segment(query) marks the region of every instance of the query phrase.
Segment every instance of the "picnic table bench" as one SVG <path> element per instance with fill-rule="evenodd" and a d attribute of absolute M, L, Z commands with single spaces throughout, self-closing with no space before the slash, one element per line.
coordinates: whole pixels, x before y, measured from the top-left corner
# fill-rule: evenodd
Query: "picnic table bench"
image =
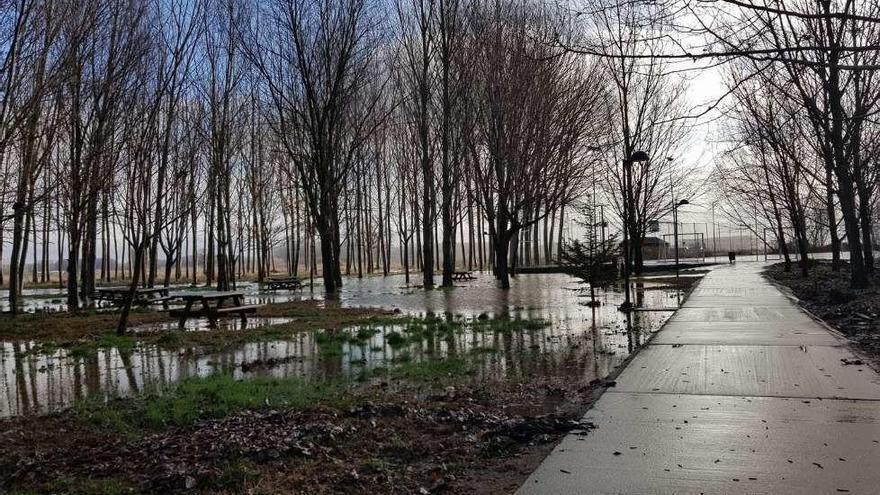
<path fill-rule="evenodd" d="M 173 299 L 178 299 L 184 302 L 184 308 L 173 309 L 169 312 L 169 316 L 179 318 L 179 328 L 183 330 L 187 319 L 205 316 L 209 321 L 209 325 L 212 329 L 217 326 L 217 319 L 221 316 L 228 314 L 236 314 L 240 316 L 243 323 L 247 323 L 247 314 L 255 313 L 260 306 L 243 304 L 243 293 L 236 291 L 194 291 L 190 292 L 171 293 L 169 297 Z M 228 307 L 226 302 L 232 302 Z"/>
<path fill-rule="evenodd" d="M 453 280 L 457 280 L 461 281 L 468 280 L 475 280 L 477 276 L 474 276 L 472 272 L 466 271 L 457 271 L 453 273 Z"/>
<path fill-rule="evenodd" d="M 136 288 L 134 295 L 133 304 L 140 305 L 147 305 L 157 303 L 167 303 L 169 291 L 167 287 L 158 287 L 156 288 Z M 129 287 L 105 287 L 103 288 L 96 288 L 93 297 L 97 301 L 106 301 L 116 305 L 122 305 L 129 291 Z"/>
<path fill-rule="evenodd" d="M 286 290 L 302 290 L 303 286 L 302 280 L 297 277 L 292 276 L 290 277 L 270 277 L 266 285 L 268 290 L 277 290 L 281 289 Z"/>

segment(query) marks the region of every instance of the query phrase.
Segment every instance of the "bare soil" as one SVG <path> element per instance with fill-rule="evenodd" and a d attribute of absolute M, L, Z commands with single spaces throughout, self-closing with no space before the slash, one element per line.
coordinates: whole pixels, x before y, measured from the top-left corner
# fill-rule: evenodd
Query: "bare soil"
<path fill-rule="evenodd" d="M 222 419 L 134 434 L 123 434 L 88 425 L 70 412 L 49 416 L 9 419 L 0 424 L 0 492 L 43 493 L 255 493 L 510 493 L 517 488 L 564 434 L 573 430 L 585 433 L 593 426 L 577 422 L 601 389 L 614 383 L 584 383 L 573 376 L 529 377 L 520 382 L 474 383 L 470 381 L 423 383 L 401 381 L 364 383 L 333 406 L 320 405 L 300 410 L 245 412 Z"/>
<path fill-rule="evenodd" d="M 817 263 L 810 267 L 809 276 L 805 278 L 801 276 L 797 266 L 793 265 L 791 272 L 785 272 L 782 264 L 773 265 L 764 273 L 772 280 L 790 289 L 799 300 L 799 304 L 840 332 L 847 337 L 856 349 L 870 360 L 876 369 L 880 364 L 880 290 L 880 274 L 876 273 L 871 276 L 869 289 L 862 291 L 855 291 L 849 287 L 849 265 L 844 263 L 839 271 L 832 271 L 830 263 Z"/>

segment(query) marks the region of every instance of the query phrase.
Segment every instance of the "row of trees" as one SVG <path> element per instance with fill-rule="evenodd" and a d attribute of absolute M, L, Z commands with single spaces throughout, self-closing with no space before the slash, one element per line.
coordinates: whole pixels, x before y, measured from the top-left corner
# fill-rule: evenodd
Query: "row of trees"
<path fill-rule="evenodd" d="M 343 270 L 390 272 L 395 250 L 405 273 L 417 266 L 424 286 L 432 287 L 436 270 L 448 286 L 457 262 L 490 266 L 504 288 L 516 262 L 553 262 L 574 200 L 587 197 L 624 217 L 634 271 L 641 270 L 640 246 L 652 222 L 667 213 L 674 199 L 698 195 L 695 170 L 681 159 L 690 137 L 685 80 L 678 74 L 677 58 L 728 61 L 730 146 L 714 176 L 737 217 L 747 203 L 759 210 L 785 250 L 792 239 L 802 258 L 825 231 L 838 267 L 840 249 L 848 248 L 854 287 L 863 288 L 873 267 L 872 213 L 875 208 L 878 8 L 877 4 L 826 0 L 802 0 L 783 6 L 722 0 L 719 5 L 673 0 L 651 3 L 602 1 L 577 14 L 544 3 L 506 0 L 398 0 L 391 5 L 367 0 L 184 0 L 137 2 L 19 0 L 2 4 L 3 48 L 0 117 L 1 246 L 10 244 L 9 299 L 17 309 L 30 252 L 33 278 L 48 279 L 54 267 L 65 281 L 71 310 L 92 293 L 97 279 L 128 278 L 132 288 L 184 278 L 227 289 L 245 272 L 261 278 L 276 267 L 278 249 L 288 269 L 321 273 L 326 292 L 341 287 Z M 677 29 L 706 42 L 697 51 L 669 35 Z M 621 159 L 646 150 L 652 159 L 629 164 Z"/>
<path fill-rule="evenodd" d="M 877 112 L 880 108 L 880 47 L 880 3 L 827 0 L 801 0 L 784 4 L 744 4 L 727 1 L 722 20 L 710 29 L 705 25 L 714 50 L 738 56 L 726 75 L 732 99 L 727 112 L 731 117 L 728 138 L 730 146 L 718 168 L 717 180 L 735 204 L 752 205 L 782 250 L 787 269 L 791 264 L 790 245 L 799 253 L 801 274 L 809 273 L 808 252 L 814 245 L 830 245 L 835 271 L 841 267 L 841 249 L 848 249 L 852 288 L 864 289 L 875 269 L 873 219 L 877 210 L 880 146 Z"/>
<path fill-rule="evenodd" d="M 668 184 L 679 183 L 687 171 L 664 156 L 675 154 L 685 135 L 675 118 L 683 112 L 683 85 L 659 59 L 644 65 L 640 34 L 659 25 L 641 23 L 635 8 L 619 5 L 590 18 L 592 24 L 574 23 L 566 11 L 542 3 L 501 0 L 399 0 L 392 5 L 366 0 L 190 0 L 120 1 L 18 0 L 2 4 L 2 105 L 0 109 L 1 245 L 10 244 L 9 297 L 13 312 L 19 305 L 29 254 L 32 280 L 64 279 L 72 311 L 89 297 L 98 281 L 125 277 L 134 288 L 182 279 L 228 288 L 245 272 L 264 278 L 282 257 L 284 268 L 320 273 L 327 293 L 341 287 L 343 270 L 389 272 L 393 264 L 420 268 L 423 285 L 433 286 L 435 269 L 450 286 L 455 264 L 493 268 L 501 287 L 508 287 L 510 270 L 518 263 L 552 263 L 561 245 L 567 205 L 598 187 L 616 210 L 623 207 L 619 156 L 644 147 L 663 158 L 640 164 L 634 190 L 625 196 L 635 219 L 629 227 L 634 240 L 644 238 L 648 221 L 663 211 Z M 584 57 L 566 48 L 585 34 L 619 50 L 618 58 Z"/>

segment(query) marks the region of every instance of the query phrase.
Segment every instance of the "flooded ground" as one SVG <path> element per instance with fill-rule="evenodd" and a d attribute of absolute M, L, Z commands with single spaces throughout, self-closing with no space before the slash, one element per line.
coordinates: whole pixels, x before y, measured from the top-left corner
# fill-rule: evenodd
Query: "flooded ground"
<path fill-rule="evenodd" d="M 599 293 L 602 306 L 594 309 L 584 305 L 588 300 L 576 280 L 564 275 L 519 275 L 510 290 L 498 290 L 490 276 L 484 275 L 451 290 L 425 290 L 405 286 L 403 276 L 376 277 L 349 280 L 338 298 L 324 304 L 395 309 L 413 316 L 435 315 L 456 324 L 455 331 L 426 331 L 424 326 L 399 324 L 345 329 L 344 335 L 321 332 L 296 332 L 292 324 L 289 337 L 272 341 L 243 344 L 228 351 L 204 355 L 187 348 L 170 349 L 149 345 L 130 349 L 110 348 L 82 354 L 61 348 L 47 353 L 31 352 L 36 344 L 0 342 L 0 417 L 49 412 L 65 408 L 77 400 L 92 396 L 124 396 L 189 377 L 224 372 L 240 377 L 261 376 L 299 376 L 310 378 L 341 376 L 359 377 L 363 371 L 405 362 L 460 355 L 480 356 L 479 376 L 504 378 L 540 373 L 565 373 L 586 381 L 605 377 L 666 321 L 682 296 L 681 292 L 649 281 L 633 285 L 635 306 L 653 311 L 635 311 L 628 316 L 615 310 L 624 298 L 620 288 Z M 265 304 L 322 297 L 317 291 L 259 293 L 256 284 L 240 284 L 249 303 Z M 545 320 L 547 325 L 522 325 L 514 331 L 469 323 L 493 316 Z M 247 326 L 287 324 L 287 319 L 251 318 Z M 193 321 L 186 331 L 206 330 L 205 321 Z M 222 323 L 246 331 L 234 317 Z M 167 323 L 168 332 L 176 331 L 176 322 Z M 38 301 L 54 301 L 45 295 Z"/>

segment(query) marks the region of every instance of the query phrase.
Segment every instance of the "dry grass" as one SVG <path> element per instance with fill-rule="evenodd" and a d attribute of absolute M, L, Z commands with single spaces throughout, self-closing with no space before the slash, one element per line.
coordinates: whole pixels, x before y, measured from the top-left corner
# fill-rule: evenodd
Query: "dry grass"
<path fill-rule="evenodd" d="M 76 347 L 82 351 L 109 346 L 134 346 L 140 344 L 158 343 L 174 347 L 183 346 L 198 346 L 214 348 L 236 345 L 243 342 L 288 336 L 297 331 L 340 328 L 354 324 L 375 322 L 392 317 L 390 312 L 378 309 L 356 308 L 345 308 L 317 301 L 303 301 L 267 305 L 259 309 L 256 317 L 283 317 L 292 320 L 287 323 L 256 328 L 246 331 L 219 330 L 199 332 L 185 332 L 162 330 L 144 331 L 119 337 L 115 334 L 118 312 L 90 312 L 37 315 L 30 314 L 15 316 L 5 315 L 0 318 L 0 339 L 10 341 L 31 341 L 42 344 L 44 348 L 59 347 Z M 139 325 L 176 321 L 163 311 L 135 310 L 130 314 L 129 328 Z"/>
<path fill-rule="evenodd" d="M 100 312 L 91 311 L 76 313 L 36 314 L 25 314 L 14 316 L 6 314 L 0 316 L 0 339 L 7 340 L 26 340 L 48 342 L 60 344 L 102 335 L 115 331 L 119 316 L 116 312 Z M 168 317 L 166 313 L 139 310 L 133 311 L 130 316 L 130 326 L 167 321 Z"/>

